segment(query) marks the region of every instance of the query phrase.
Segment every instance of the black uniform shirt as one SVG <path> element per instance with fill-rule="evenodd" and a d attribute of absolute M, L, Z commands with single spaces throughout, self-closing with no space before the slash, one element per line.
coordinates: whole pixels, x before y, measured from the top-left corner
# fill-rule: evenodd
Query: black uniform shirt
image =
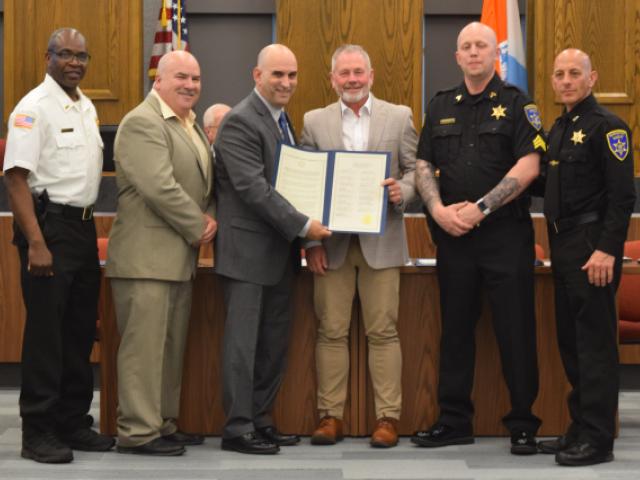
<path fill-rule="evenodd" d="M 439 92 L 434 96 L 429 105 L 416 156 L 431 163 L 440 170 L 440 194 L 445 205 L 462 201 L 475 201 L 495 187 L 520 158 L 534 152 L 544 152 L 546 144 L 541 130 L 542 126 L 536 105 L 517 87 L 504 83 L 496 73 L 481 95 L 470 95 L 464 82 L 457 87 Z"/>
<path fill-rule="evenodd" d="M 568 218 L 592 212 L 601 213 L 604 228 L 596 248 L 612 255 L 620 255 L 626 237 L 629 220 L 635 201 L 633 147 L 629 127 L 621 119 L 599 105 L 593 95 L 589 95 L 569 112 L 565 113 L 557 119 L 549 133 L 549 150 L 544 162 L 546 173 L 545 215 L 549 221 Z"/>

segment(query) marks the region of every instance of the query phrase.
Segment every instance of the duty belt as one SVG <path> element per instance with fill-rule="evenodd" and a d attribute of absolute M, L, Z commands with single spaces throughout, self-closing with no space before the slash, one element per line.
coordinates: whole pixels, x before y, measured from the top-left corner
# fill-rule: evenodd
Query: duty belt
<path fill-rule="evenodd" d="M 549 222 L 554 232 L 558 234 L 576 227 L 582 225 L 599 221 L 601 217 L 599 212 L 594 211 L 575 216 L 557 220 L 552 222 Z"/>
<path fill-rule="evenodd" d="M 48 202 L 44 211 L 61 215 L 67 218 L 76 220 L 87 221 L 92 220 L 94 207 L 93 205 L 85 207 L 78 207 L 67 205 Z"/>

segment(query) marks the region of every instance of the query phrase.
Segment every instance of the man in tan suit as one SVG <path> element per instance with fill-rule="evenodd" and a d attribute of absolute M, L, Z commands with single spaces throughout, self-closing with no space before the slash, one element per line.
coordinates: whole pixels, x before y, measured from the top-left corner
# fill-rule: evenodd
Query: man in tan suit
<path fill-rule="evenodd" d="M 401 411 L 401 381 L 402 359 L 396 326 L 399 302 L 399 267 L 407 263 L 408 255 L 403 218 L 404 206 L 414 198 L 414 169 L 417 139 L 410 110 L 407 106 L 394 105 L 376 98 L 369 92 L 374 79 L 369 57 L 361 46 L 345 45 L 338 48 L 332 58 L 331 82 L 341 100 L 324 108 L 305 113 L 301 144 L 323 150 L 391 151 L 391 176 L 383 182 L 389 193 L 386 230 L 383 235 L 364 235 L 334 234 L 320 243 L 306 243 L 308 268 L 315 273 L 314 294 L 315 308 L 319 323 L 316 351 L 318 386 L 318 409 L 322 421 L 310 440 L 314 444 L 332 444 L 342 438 L 342 418 L 346 399 L 349 366 L 348 337 L 352 302 L 357 287 L 362 307 L 364 324 L 369 346 L 369 366 L 374 388 L 377 423 L 370 445 L 377 447 L 392 447 L 398 443 L 397 424 Z"/>
<path fill-rule="evenodd" d="M 176 51 L 162 56 L 152 91 L 142 103 L 126 115 L 118 130 L 115 143 L 115 162 L 119 194 L 117 214 L 110 236 L 106 274 L 111 280 L 121 342 L 118 353 L 118 452 L 155 455 L 181 455 L 185 445 L 202 443 L 203 437 L 177 432 L 176 421 L 179 409 L 184 348 L 190 312 L 192 281 L 196 273 L 198 246 L 211 241 L 216 231 L 211 188 L 213 175 L 211 154 L 205 134 L 196 123 L 192 109 L 200 94 L 200 68 L 195 58 L 188 52 Z"/>

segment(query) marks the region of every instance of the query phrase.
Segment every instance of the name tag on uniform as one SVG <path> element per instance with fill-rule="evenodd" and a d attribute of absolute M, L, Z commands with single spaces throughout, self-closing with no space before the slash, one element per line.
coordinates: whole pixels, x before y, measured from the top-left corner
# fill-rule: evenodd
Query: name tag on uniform
<path fill-rule="evenodd" d="M 72 128 L 63 128 L 61 129 L 61 133 L 72 133 L 74 130 L 74 128 L 70 127 Z"/>
<path fill-rule="evenodd" d="M 442 125 L 454 124 L 456 120 L 455 118 L 442 118 L 444 119 L 440 119 L 439 123 Z"/>

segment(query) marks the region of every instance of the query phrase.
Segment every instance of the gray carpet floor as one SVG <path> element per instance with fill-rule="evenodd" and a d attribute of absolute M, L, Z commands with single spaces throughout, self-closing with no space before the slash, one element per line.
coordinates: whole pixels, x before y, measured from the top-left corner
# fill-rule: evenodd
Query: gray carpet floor
<path fill-rule="evenodd" d="M 279 455 L 262 457 L 220 451 L 220 438 L 208 437 L 203 445 L 189 448 L 183 457 L 159 458 L 117 454 L 113 452 L 99 453 L 74 452 L 74 463 L 63 465 L 44 465 L 20 458 L 21 431 L 17 404 L 18 392 L 14 389 L 0 390 L 0 479 L 72 479 L 76 480 L 105 479 L 137 480 L 141 479 L 164 480 L 200 479 L 239 480 L 367 479 L 371 480 L 394 479 L 518 480 L 605 479 L 640 480 L 640 392 L 623 392 L 620 396 L 620 436 L 615 445 L 615 462 L 589 467 L 573 468 L 556 466 L 551 455 L 539 455 L 519 457 L 508 454 L 509 442 L 507 438 L 485 437 L 476 439 L 475 445 L 446 447 L 438 449 L 421 449 L 413 446 L 407 438 L 402 438 L 398 447 L 387 450 L 370 449 L 367 438 L 350 438 L 335 446 L 312 447 L 307 436 L 299 446 L 284 447 Z M 93 417 L 98 418 L 97 399 L 92 410 Z"/>

